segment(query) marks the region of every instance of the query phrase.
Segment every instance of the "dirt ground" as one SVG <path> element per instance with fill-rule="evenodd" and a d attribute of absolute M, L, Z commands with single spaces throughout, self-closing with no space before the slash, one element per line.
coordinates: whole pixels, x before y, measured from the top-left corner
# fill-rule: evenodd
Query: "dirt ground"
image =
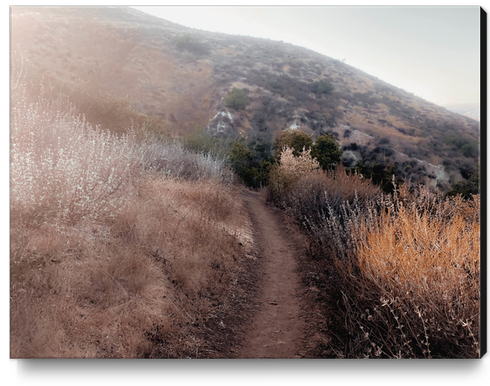
<path fill-rule="evenodd" d="M 197 350 L 193 346 L 185 356 L 192 358 L 313 358 L 326 357 L 323 350 L 330 344 L 325 339 L 325 333 L 328 329 L 329 320 L 323 315 L 331 288 L 322 288 L 316 275 L 310 275 L 319 268 L 308 256 L 306 239 L 289 220 L 284 212 L 268 204 L 261 193 L 243 188 L 240 195 L 249 214 L 253 227 L 253 247 L 244 261 L 242 270 L 238 274 L 237 282 L 228 299 L 206 322 L 192 328 L 192 334 L 199 336 L 202 343 Z"/>
<path fill-rule="evenodd" d="M 259 273 L 256 300 L 258 307 L 253 318 L 244 325 L 243 340 L 243 345 L 237 354 L 237 358 L 301 358 L 301 350 L 303 345 L 305 324 L 301 317 L 300 298 L 300 284 L 295 257 L 297 247 L 292 239 L 288 238 L 282 227 L 280 220 L 255 192 L 244 191 L 242 195 L 254 223 L 256 240 L 260 252 L 261 266 Z"/>

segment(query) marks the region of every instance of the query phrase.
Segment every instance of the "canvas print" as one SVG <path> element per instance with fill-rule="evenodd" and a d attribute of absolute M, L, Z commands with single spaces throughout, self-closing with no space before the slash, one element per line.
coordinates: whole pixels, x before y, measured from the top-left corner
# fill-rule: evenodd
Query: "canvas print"
<path fill-rule="evenodd" d="M 480 129 L 481 33 L 486 35 L 486 14 L 479 6 L 440 7 L 141 7 L 11 6 L 10 15 L 10 358 L 184 358 L 399 359 L 480 358 L 486 351 L 482 285 L 480 185 L 481 177 Z"/>

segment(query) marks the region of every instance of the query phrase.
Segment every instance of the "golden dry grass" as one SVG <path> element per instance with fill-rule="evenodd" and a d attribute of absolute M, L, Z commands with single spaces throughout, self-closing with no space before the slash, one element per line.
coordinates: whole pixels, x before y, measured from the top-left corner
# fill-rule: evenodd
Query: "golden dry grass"
<path fill-rule="evenodd" d="M 275 201 L 302 227 L 309 237 L 308 247 L 312 258 L 308 270 L 316 270 L 315 288 L 325 288 L 332 292 L 326 297 L 337 304 L 325 304 L 326 311 L 338 313 L 337 317 L 330 316 L 330 330 L 318 341 L 323 355 L 334 357 L 367 358 L 475 358 L 480 356 L 479 330 L 480 316 L 480 196 L 473 196 L 472 200 L 464 200 L 460 197 L 444 198 L 425 188 L 410 194 L 405 187 L 395 191 L 395 196 L 385 195 L 368 181 L 339 168 L 334 172 L 309 174 L 295 180 L 288 190 L 275 190 Z M 335 289 L 329 282 L 336 280 Z"/>
<path fill-rule="evenodd" d="M 428 195 L 419 195 L 382 206 L 376 215 L 362 216 L 360 226 L 351 229 L 355 247 L 347 253 L 351 257 L 336 264 L 343 279 L 345 287 L 343 298 L 346 316 L 346 328 L 356 343 L 350 347 L 350 355 L 372 357 L 409 358 L 479 358 L 480 286 L 480 248 L 479 197 L 474 195 L 473 201 L 464 201 L 459 197 L 455 199 L 434 199 Z"/>

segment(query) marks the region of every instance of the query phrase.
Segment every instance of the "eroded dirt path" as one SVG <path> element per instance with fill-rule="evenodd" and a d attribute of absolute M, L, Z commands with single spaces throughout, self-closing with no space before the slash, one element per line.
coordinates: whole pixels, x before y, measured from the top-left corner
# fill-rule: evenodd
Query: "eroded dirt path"
<path fill-rule="evenodd" d="M 300 352 L 304 336 L 304 322 L 300 317 L 300 307 L 298 295 L 300 282 L 296 272 L 297 264 L 295 260 L 296 247 L 282 227 L 280 220 L 264 202 L 257 193 L 243 190 L 242 195 L 250 213 L 255 226 L 255 234 L 259 249 L 259 255 L 262 260 L 261 269 L 259 273 L 259 288 L 257 292 L 259 307 L 253 318 L 244 327 L 243 345 L 237 356 L 241 358 L 296 358 L 301 357 Z"/>

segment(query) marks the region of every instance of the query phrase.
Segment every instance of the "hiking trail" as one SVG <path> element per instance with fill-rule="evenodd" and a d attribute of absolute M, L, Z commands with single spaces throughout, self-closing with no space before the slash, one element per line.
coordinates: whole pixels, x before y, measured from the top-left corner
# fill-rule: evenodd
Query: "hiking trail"
<path fill-rule="evenodd" d="M 300 281 L 296 271 L 297 265 L 295 258 L 297 248 L 284 230 L 279 217 L 265 203 L 259 193 L 243 190 L 242 196 L 254 224 L 256 241 L 258 245 L 259 257 L 262 261 L 260 267 L 257 297 L 258 308 L 253 318 L 245 324 L 242 349 L 237 353 L 237 358 L 300 358 L 305 329 L 304 322 L 300 316 L 300 304 L 299 295 Z"/>

